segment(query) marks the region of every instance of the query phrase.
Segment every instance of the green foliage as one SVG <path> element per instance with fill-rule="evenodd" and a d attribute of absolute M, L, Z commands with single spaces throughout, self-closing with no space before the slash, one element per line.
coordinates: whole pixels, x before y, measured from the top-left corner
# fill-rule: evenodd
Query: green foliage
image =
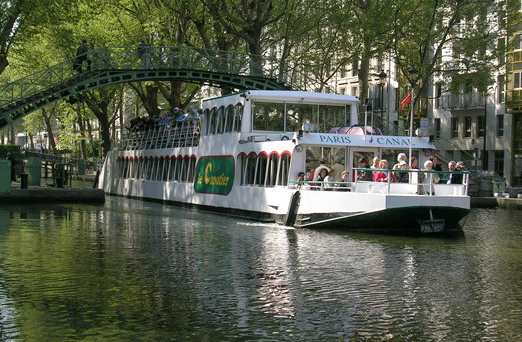
<path fill-rule="evenodd" d="M 20 154 L 20 147 L 16 145 L 0 145 L 0 159 L 4 159 L 10 156 L 16 156 Z"/>

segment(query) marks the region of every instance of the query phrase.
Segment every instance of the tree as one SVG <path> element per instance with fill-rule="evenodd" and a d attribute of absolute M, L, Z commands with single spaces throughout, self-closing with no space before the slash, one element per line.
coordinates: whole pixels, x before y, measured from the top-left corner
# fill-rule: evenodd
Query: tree
<path fill-rule="evenodd" d="M 426 97 L 434 75 L 438 75 L 444 79 L 448 89 L 457 90 L 461 84 L 471 80 L 479 90 L 485 90 L 491 82 L 492 71 L 497 67 L 494 63 L 497 52 L 494 46 L 499 28 L 496 24 L 498 12 L 496 2 L 492 0 L 399 0 L 394 6 L 394 31 L 393 48 L 398 66 L 404 78 L 411 84 L 415 85 L 414 106 L 421 97 Z M 412 67 L 416 70 L 415 74 L 410 73 Z M 451 56 L 443 55 L 451 50 Z"/>

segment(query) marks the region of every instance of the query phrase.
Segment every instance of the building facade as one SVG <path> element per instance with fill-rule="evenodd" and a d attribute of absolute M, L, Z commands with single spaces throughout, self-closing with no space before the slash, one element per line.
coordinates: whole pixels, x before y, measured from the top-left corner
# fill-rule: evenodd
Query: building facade
<path fill-rule="evenodd" d="M 522 1 L 518 0 L 510 0 L 507 4 L 507 57 L 508 57 L 506 69 L 506 111 L 510 118 L 511 129 L 512 133 L 509 153 L 510 155 L 511 181 L 511 185 L 522 187 Z"/>

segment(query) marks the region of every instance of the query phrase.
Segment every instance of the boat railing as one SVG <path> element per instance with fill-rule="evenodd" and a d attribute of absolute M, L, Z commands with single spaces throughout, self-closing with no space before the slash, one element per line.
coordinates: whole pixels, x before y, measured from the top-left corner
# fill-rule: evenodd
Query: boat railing
<path fill-rule="evenodd" d="M 412 194 L 434 196 L 438 195 L 453 196 L 466 196 L 468 192 L 470 175 L 470 171 L 442 171 L 411 169 L 401 169 L 397 170 L 383 169 L 359 168 L 354 168 L 354 181 L 352 187 L 352 191 L 356 192 L 373 193 L 400 194 Z"/>
<path fill-rule="evenodd" d="M 371 169 L 363 168 L 353 168 L 353 182 L 333 181 L 290 180 L 288 184 L 289 188 L 293 189 L 323 191 L 345 191 L 363 193 L 400 194 L 411 195 L 434 196 L 466 196 L 468 191 L 469 183 L 469 171 L 432 171 L 411 169 L 411 170 Z M 372 177 L 378 173 L 382 174 L 378 177 Z"/>
<path fill-rule="evenodd" d="M 187 121 L 185 122 L 175 122 L 171 124 L 155 124 L 148 127 L 140 127 L 128 129 L 127 132 L 121 140 L 120 147 L 121 150 L 136 150 L 159 149 L 197 146 L 199 142 L 200 130 L 199 121 Z"/>
<path fill-rule="evenodd" d="M 290 180 L 288 183 L 288 187 L 292 189 L 312 190 L 331 191 L 351 191 L 353 182 L 331 181 L 316 181 L 294 180 Z"/>

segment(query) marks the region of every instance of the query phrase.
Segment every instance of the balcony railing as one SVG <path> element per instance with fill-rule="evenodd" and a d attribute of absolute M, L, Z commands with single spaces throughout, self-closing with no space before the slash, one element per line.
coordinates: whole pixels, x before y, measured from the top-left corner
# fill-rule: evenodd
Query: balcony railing
<path fill-rule="evenodd" d="M 476 93 L 467 93 L 463 94 L 446 94 L 439 97 L 435 99 L 435 108 L 451 110 L 479 109 L 484 108 L 485 102 L 485 98 L 483 95 Z"/>

